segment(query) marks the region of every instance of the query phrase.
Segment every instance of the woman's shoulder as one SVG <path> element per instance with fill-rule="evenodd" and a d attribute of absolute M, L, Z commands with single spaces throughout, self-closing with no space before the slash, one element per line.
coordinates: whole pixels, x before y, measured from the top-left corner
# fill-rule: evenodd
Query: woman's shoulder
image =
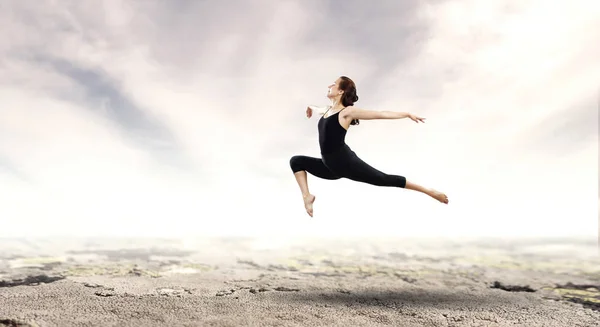
<path fill-rule="evenodd" d="M 344 109 L 340 111 L 343 112 L 345 116 L 346 115 L 350 114 L 357 109 L 355 108 L 357 107 L 355 107 L 351 105 L 350 106 L 344 107 Z"/>

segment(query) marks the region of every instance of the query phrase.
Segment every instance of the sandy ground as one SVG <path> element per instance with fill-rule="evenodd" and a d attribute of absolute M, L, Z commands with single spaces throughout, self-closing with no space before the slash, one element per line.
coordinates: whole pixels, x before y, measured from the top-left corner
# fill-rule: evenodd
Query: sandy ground
<path fill-rule="evenodd" d="M 106 239 L 88 240 L 0 240 L 0 326 L 367 326 L 600 326 L 600 262 L 596 240 L 462 240 L 446 241 L 391 239 L 282 240 L 284 239 L 261 239 L 141 240 Z"/>

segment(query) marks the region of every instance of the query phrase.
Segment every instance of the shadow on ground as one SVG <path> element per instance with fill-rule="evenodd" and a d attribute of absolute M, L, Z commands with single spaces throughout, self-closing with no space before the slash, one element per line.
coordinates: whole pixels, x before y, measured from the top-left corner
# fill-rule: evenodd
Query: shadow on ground
<path fill-rule="evenodd" d="M 460 308 L 469 307 L 477 307 L 486 308 L 496 306 L 503 301 L 503 297 L 493 297 L 474 294 L 462 291 L 456 291 L 450 290 L 447 292 L 421 290 L 412 292 L 394 292 L 374 291 L 352 292 L 344 291 L 314 294 L 304 293 L 299 292 L 292 295 L 287 299 L 291 301 L 306 302 L 312 304 L 316 303 L 347 306 L 358 305 L 369 305 L 379 307 L 399 307 L 406 306 Z M 506 303 L 510 300 L 504 300 Z"/>

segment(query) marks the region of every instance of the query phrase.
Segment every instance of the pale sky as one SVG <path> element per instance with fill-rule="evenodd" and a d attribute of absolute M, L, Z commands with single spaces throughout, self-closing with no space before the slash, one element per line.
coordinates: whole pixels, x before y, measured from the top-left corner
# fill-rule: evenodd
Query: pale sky
<path fill-rule="evenodd" d="M 191 1 L 62 1 L 11 1 L 0 6 L 0 236 L 191 236 L 195 235 L 434 236 L 595 236 L 598 232 L 598 109 L 600 98 L 600 1 L 499 0 L 399 1 Z M 319 156 L 317 118 L 305 118 L 306 105 L 327 105 L 327 86 L 342 74 L 351 77 L 357 84 L 359 99 L 355 106 L 375 110 L 408 111 L 427 118 L 427 124 L 416 124 L 409 120 L 365 121 L 350 129 L 346 142 L 365 161 L 384 172 L 406 176 L 408 180 L 445 192 L 451 201 L 448 207 L 414 191 L 372 186 L 346 180 L 325 181 L 309 175 L 310 190 L 317 196 L 312 220 L 305 212 L 301 194 L 288 163 L 294 154 Z"/>

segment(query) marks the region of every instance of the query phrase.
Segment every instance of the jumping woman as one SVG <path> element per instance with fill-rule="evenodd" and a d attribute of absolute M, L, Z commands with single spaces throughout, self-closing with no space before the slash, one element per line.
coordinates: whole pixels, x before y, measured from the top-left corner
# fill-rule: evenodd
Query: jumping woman
<path fill-rule="evenodd" d="M 372 167 L 360 159 L 345 142 L 346 133 L 351 125 L 358 125 L 360 119 L 370 120 L 379 119 L 396 119 L 409 118 L 417 123 L 424 122 L 425 119 L 406 112 L 376 111 L 362 109 L 352 106 L 358 99 L 355 83 L 347 76 L 342 76 L 329 86 L 327 96 L 332 104 L 324 109 L 309 105 L 306 111 L 307 118 L 311 118 L 314 111 L 319 111 L 322 115 L 318 123 L 319 139 L 321 158 L 298 155 L 294 156 L 290 159 L 290 165 L 303 196 L 306 211 L 312 217 L 315 198 L 309 191 L 307 180 L 307 172 L 316 177 L 329 180 L 336 180 L 344 178 L 377 186 L 394 187 L 403 188 L 421 192 L 443 203 L 448 204 L 448 198 L 444 193 L 410 182 L 403 176 L 386 174 Z"/>

